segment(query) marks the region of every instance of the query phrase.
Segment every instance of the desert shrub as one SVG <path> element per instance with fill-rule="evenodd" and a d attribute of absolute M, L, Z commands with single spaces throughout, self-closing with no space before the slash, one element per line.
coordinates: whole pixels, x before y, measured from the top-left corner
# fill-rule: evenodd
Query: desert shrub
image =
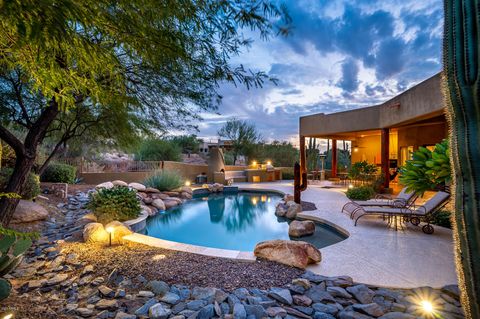
<path fill-rule="evenodd" d="M 142 141 L 135 155 L 135 160 L 142 161 L 181 161 L 181 147 L 173 141 L 160 139 L 148 139 L 143 141 Z"/>
<path fill-rule="evenodd" d="M 129 220 L 138 217 L 141 209 L 139 200 L 137 198 L 136 191 L 125 187 L 115 187 L 110 189 L 102 189 L 90 196 L 90 200 L 87 206 L 97 218 L 100 223 L 106 224 L 114 220 L 123 221 Z"/>
<path fill-rule="evenodd" d="M 177 188 L 181 187 L 183 184 L 183 180 L 179 173 L 175 171 L 158 171 L 151 175 L 142 183 L 147 186 L 155 188 L 161 191 L 170 191 Z"/>
<path fill-rule="evenodd" d="M 435 214 L 434 213 L 433 219 L 431 222 L 436 225 L 448 228 L 450 228 L 452 227 L 451 222 L 451 218 L 452 212 L 447 210 L 440 210 L 440 211 Z"/>
<path fill-rule="evenodd" d="M 294 169 L 289 167 L 285 168 L 281 168 L 282 175 L 282 179 L 285 180 L 293 180 L 294 178 Z"/>
<path fill-rule="evenodd" d="M 41 182 L 65 183 L 72 184 L 75 182 L 76 174 L 76 167 L 66 164 L 56 163 L 52 163 L 47 166 L 45 170 L 40 177 Z"/>
<path fill-rule="evenodd" d="M 35 198 L 40 192 L 40 183 L 38 175 L 31 173 L 28 176 L 22 191 L 20 195 L 23 199 L 27 199 L 27 200 Z M 10 177 L 13 172 L 13 168 L 4 168 L 0 170 L 0 191 L 5 189 Z"/>
<path fill-rule="evenodd" d="M 373 188 L 369 186 L 358 186 L 360 187 L 355 187 L 350 189 L 346 192 L 346 196 L 350 199 L 353 200 L 366 200 L 370 199 L 374 196 L 375 192 Z"/>

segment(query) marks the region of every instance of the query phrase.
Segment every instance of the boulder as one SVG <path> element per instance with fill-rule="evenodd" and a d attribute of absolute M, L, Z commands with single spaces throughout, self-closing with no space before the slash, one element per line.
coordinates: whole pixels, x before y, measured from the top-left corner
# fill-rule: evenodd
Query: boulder
<path fill-rule="evenodd" d="M 101 189 L 103 188 L 110 189 L 114 187 L 114 184 L 111 182 L 106 182 L 99 184 L 95 186 L 95 189 Z"/>
<path fill-rule="evenodd" d="M 319 250 L 311 244 L 301 241 L 279 240 L 269 240 L 257 244 L 254 251 L 255 257 L 263 258 L 299 268 L 304 269 L 306 268 L 308 264 L 321 262 L 321 254 Z"/>
<path fill-rule="evenodd" d="M 142 184 L 133 182 L 133 183 L 128 184 L 129 187 L 138 191 L 145 191 L 147 187 Z"/>
<path fill-rule="evenodd" d="M 286 218 L 291 219 L 295 219 L 298 213 L 299 213 L 303 210 L 302 209 L 301 205 L 294 202 L 294 201 L 290 201 L 286 203 L 287 207 L 287 212 L 285 216 Z"/>
<path fill-rule="evenodd" d="M 154 207 L 161 211 L 162 211 L 166 209 L 166 206 L 162 199 L 154 199 L 151 204 Z"/>
<path fill-rule="evenodd" d="M 41 220 L 45 220 L 48 216 L 48 211 L 44 207 L 37 203 L 30 201 L 24 200 L 20 200 L 15 210 L 14 214 L 12 218 L 11 223 L 20 223 L 31 222 Z"/>
<path fill-rule="evenodd" d="M 166 199 L 163 201 L 165 205 L 165 209 L 169 209 L 173 207 L 177 206 L 180 204 L 176 201 L 171 199 Z"/>
<path fill-rule="evenodd" d="M 208 187 L 209 191 L 214 193 L 218 192 L 222 192 L 224 187 L 225 186 L 219 183 L 216 183 L 208 185 Z"/>
<path fill-rule="evenodd" d="M 95 223 L 90 223 L 85 226 L 83 232 L 83 238 L 85 242 L 90 243 L 105 243 L 109 241 L 109 235 L 102 224 L 94 222 Z"/>
<path fill-rule="evenodd" d="M 144 198 L 142 199 L 145 204 L 150 204 L 152 203 L 154 199 L 150 197 L 146 197 L 148 198 Z"/>
<path fill-rule="evenodd" d="M 156 209 L 154 212 L 150 207 L 143 205 L 141 205 L 141 209 L 147 213 L 149 215 L 147 216 L 152 216 L 156 215 Z"/>
<path fill-rule="evenodd" d="M 181 194 L 181 198 L 188 199 L 192 199 L 192 197 L 193 197 L 191 193 L 183 192 Z"/>
<path fill-rule="evenodd" d="M 183 193 L 184 192 L 189 194 L 193 194 L 193 191 L 191 187 L 185 186 L 181 188 L 181 192 Z"/>
<path fill-rule="evenodd" d="M 312 221 L 301 221 L 295 220 L 290 223 L 289 228 L 289 236 L 294 237 L 299 237 L 311 235 L 315 232 L 315 223 Z"/>
<path fill-rule="evenodd" d="M 158 189 L 150 187 L 147 187 L 145 190 L 146 193 L 160 193 L 160 191 Z"/>
<path fill-rule="evenodd" d="M 110 228 L 114 229 L 113 230 L 112 235 L 112 243 L 119 243 L 119 244 L 123 243 L 123 237 L 127 235 L 129 235 L 133 233 L 127 226 L 122 223 L 118 221 L 113 221 L 104 226 L 106 230 Z"/>
<path fill-rule="evenodd" d="M 79 226 L 83 226 L 89 224 L 89 223 L 93 223 L 97 222 L 97 218 L 93 213 L 89 213 L 79 218 L 75 223 L 75 225 Z"/>
<path fill-rule="evenodd" d="M 279 203 L 276 207 L 275 215 L 279 217 L 285 217 L 285 216 L 287 212 L 288 207 L 284 204 L 283 203 Z"/>
<path fill-rule="evenodd" d="M 115 186 L 127 187 L 129 185 L 125 182 L 120 180 L 116 180 L 112 181 L 112 184 Z"/>

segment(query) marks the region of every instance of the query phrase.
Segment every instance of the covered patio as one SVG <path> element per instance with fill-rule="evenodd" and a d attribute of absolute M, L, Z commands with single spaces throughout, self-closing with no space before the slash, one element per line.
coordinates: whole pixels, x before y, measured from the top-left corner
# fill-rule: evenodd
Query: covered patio
<path fill-rule="evenodd" d="M 329 139 L 332 153 L 331 177 L 338 177 L 337 145 L 339 141 L 351 141 L 351 164 L 362 161 L 378 165 L 381 169 L 384 187 L 389 189 L 392 173 L 409 159 L 411 152 L 421 146 L 432 147 L 446 138 L 448 130 L 444 113 L 444 105 L 440 82 L 441 74 L 439 73 L 389 100 L 382 104 L 348 111 L 329 114 L 322 113 L 301 117 L 299 125 L 300 151 L 300 173 L 307 173 L 306 158 L 306 138 Z"/>

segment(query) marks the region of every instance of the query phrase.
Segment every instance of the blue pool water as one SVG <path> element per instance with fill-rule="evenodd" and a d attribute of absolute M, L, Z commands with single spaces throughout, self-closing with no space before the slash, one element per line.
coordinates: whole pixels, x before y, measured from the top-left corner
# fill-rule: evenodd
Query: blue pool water
<path fill-rule="evenodd" d="M 275 215 L 275 206 L 281 200 L 281 196 L 273 193 L 240 192 L 231 194 L 213 194 L 192 199 L 181 206 L 176 207 L 148 219 L 146 227 L 143 232 L 149 236 L 188 244 L 225 249 L 248 251 L 252 251 L 257 243 L 265 240 L 278 239 L 289 239 L 288 232 L 288 221 Z M 315 235 L 301 238 L 301 240 L 307 241 L 320 248 L 336 243 L 347 237 L 327 225 L 317 224 Z"/>

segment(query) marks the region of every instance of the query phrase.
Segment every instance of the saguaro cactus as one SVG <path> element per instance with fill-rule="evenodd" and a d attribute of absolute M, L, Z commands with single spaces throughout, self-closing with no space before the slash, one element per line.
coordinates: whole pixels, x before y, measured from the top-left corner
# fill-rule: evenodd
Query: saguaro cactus
<path fill-rule="evenodd" d="M 455 188 L 455 198 L 454 231 L 456 263 L 463 304 L 467 318 L 480 318 L 480 127 L 480 73 L 479 69 L 480 59 L 479 54 L 480 0 L 445 0 L 444 45 L 443 51 L 444 61 L 444 81 L 445 99 L 447 107 L 447 116 L 450 128 L 450 141 Z"/>

